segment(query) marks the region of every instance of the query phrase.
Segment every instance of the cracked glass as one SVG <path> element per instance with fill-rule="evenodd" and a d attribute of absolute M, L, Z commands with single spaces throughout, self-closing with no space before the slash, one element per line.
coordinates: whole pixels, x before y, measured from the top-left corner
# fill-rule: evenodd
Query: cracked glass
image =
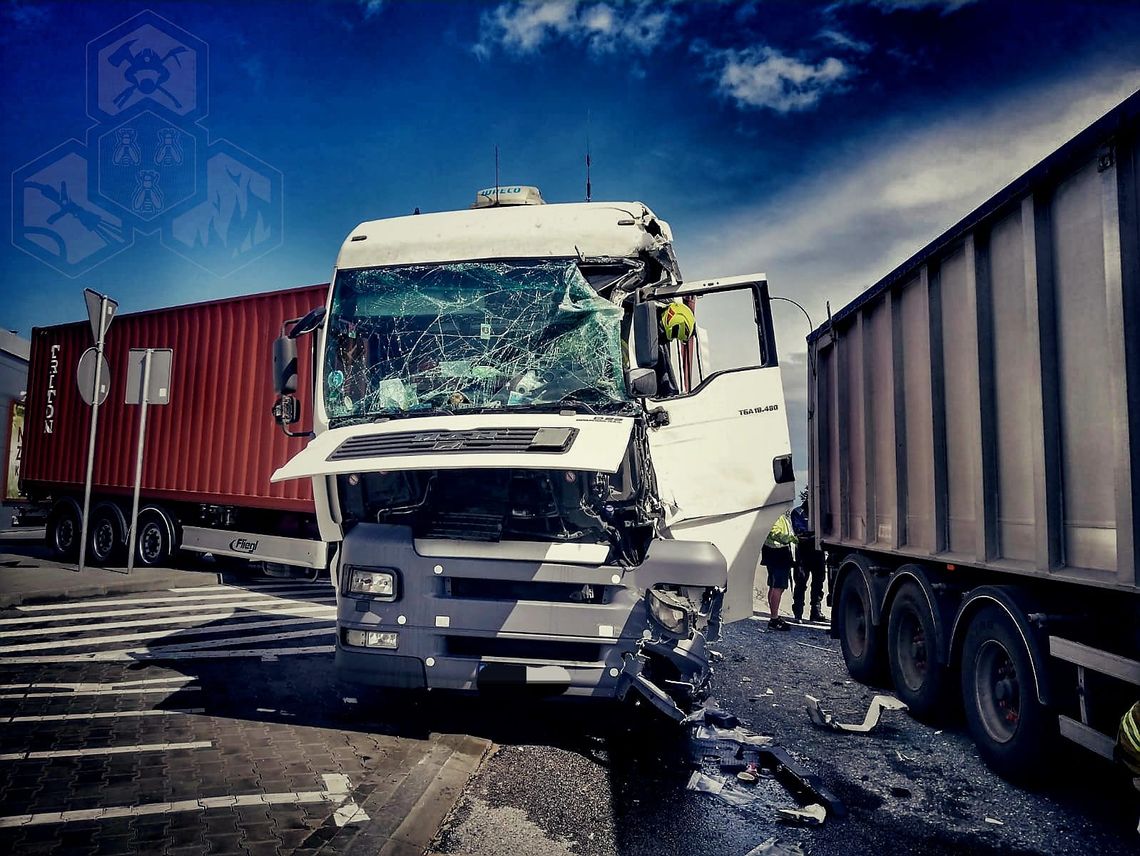
<path fill-rule="evenodd" d="M 323 387 L 328 417 L 338 419 L 431 410 L 454 411 L 581 404 L 596 408 L 622 405 L 630 400 L 625 385 L 620 331 L 623 312 L 591 287 L 573 260 L 534 262 L 476 262 L 344 270 L 337 274 L 329 320 Z"/>

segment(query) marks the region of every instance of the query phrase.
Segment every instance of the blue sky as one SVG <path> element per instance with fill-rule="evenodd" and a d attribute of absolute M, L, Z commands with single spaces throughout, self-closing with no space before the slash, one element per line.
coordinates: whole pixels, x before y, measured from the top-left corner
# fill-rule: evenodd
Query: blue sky
<path fill-rule="evenodd" d="M 587 132 L 592 150 L 594 199 L 641 199 L 673 225 L 682 268 L 689 278 L 767 271 L 773 292 L 799 298 L 819 323 L 827 299 L 837 308 L 1069 136 L 1140 87 L 1140 3 L 991 0 L 863 0 L 670 3 L 560 0 L 536 3 L 384 2 L 295 3 L 257 0 L 243 3 L 5 3 L 0 9 L 0 70 L 5 81 L 0 156 L 12 199 L 26 200 L 27 210 L 5 206 L 0 258 L 5 283 L 0 325 L 27 337 L 32 327 L 84 318 L 83 287 L 113 294 L 126 311 L 326 281 L 341 240 L 360 220 L 469 206 L 476 189 L 494 182 L 494 146 L 498 145 L 503 182 L 536 183 L 550 202 L 582 199 Z M 72 165 L 102 156 L 93 140 L 133 115 L 144 149 L 167 124 L 192 131 L 199 155 L 217 154 L 213 178 L 236 183 L 225 204 L 242 212 L 252 193 L 284 202 L 281 229 L 270 210 L 250 246 L 235 244 L 226 259 L 169 250 L 178 234 L 188 247 L 198 220 L 188 212 L 165 238 L 153 203 L 172 207 L 180 178 L 164 172 L 163 198 L 148 196 L 139 177 L 119 187 L 119 201 L 143 211 L 137 223 L 104 217 L 121 251 L 96 265 L 92 255 L 65 274 L 52 265 L 53 241 L 20 234 L 38 209 L 47 218 L 54 173 L 25 168 L 71 138 Z M 131 93 L 121 116 L 91 114 L 88 44 L 147 8 L 205 45 L 163 60 L 183 110 L 197 91 L 178 87 L 196 57 L 205 113 L 136 117 L 142 96 Z M 793 401 L 802 397 L 804 319 L 784 304 L 776 318 Z M 71 197 L 82 195 L 81 172 L 71 172 Z M 283 185 L 263 178 L 277 170 Z M 136 61 L 141 40 L 126 52 Z"/>

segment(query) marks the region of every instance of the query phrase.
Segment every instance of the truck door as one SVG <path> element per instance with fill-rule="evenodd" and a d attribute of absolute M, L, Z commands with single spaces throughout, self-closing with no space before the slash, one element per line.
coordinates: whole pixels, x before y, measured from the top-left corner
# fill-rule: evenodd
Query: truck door
<path fill-rule="evenodd" d="M 711 542 L 719 548 L 729 564 L 729 588 L 725 603 L 725 621 L 751 617 L 754 579 L 761 546 L 773 522 L 794 497 L 794 479 L 784 395 L 773 334 L 766 278 L 762 274 L 687 283 L 657 290 L 653 296 L 658 301 L 682 300 L 693 310 L 697 325 L 694 336 L 685 344 L 671 343 L 666 350 L 677 393 L 646 401 L 652 415 L 649 441 L 659 492 L 666 509 L 666 525 L 676 539 Z"/>

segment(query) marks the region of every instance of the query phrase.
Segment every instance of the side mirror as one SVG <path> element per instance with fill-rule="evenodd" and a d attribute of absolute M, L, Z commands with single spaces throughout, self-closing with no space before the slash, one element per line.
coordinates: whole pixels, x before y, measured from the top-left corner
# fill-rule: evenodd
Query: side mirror
<path fill-rule="evenodd" d="M 637 368 L 655 368 L 659 359 L 658 321 L 656 304 L 649 302 L 637 303 L 633 308 L 633 323 L 632 328 L 635 348 L 634 361 Z"/>
<path fill-rule="evenodd" d="M 628 377 L 628 384 L 631 391 L 636 397 L 655 397 L 658 391 L 657 375 L 653 368 L 635 368 L 630 370 Z"/>
<path fill-rule="evenodd" d="M 273 405 L 273 418 L 283 429 L 290 425 L 296 424 L 300 420 L 301 410 L 299 401 L 292 395 L 282 394 Z"/>
<path fill-rule="evenodd" d="M 277 395 L 282 396 L 297 392 L 297 377 L 298 369 L 296 340 L 290 337 L 282 336 L 275 340 L 273 346 L 273 379 L 274 389 Z"/>
<path fill-rule="evenodd" d="M 296 323 L 288 334 L 291 339 L 295 339 L 319 329 L 323 324 L 327 309 L 323 306 L 318 306 L 308 313 Z"/>

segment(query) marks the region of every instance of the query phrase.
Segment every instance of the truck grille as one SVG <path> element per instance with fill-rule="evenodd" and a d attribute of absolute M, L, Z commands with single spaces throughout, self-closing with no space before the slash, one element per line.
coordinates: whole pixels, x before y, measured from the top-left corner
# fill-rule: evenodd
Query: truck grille
<path fill-rule="evenodd" d="M 436 454 L 486 452 L 535 452 L 560 453 L 569 450 L 578 432 L 575 428 L 529 428 L 493 428 L 469 430 L 443 430 L 398 432 L 386 434 L 362 435 L 348 438 L 329 455 L 327 461 L 333 461 L 423 453 L 428 452 Z"/>
<path fill-rule="evenodd" d="M 425 538 L 497 542 L 501 539 L 503 524 L 502 515 L 458 512 L 438 512 L 428 521 L 424 534 Z"/>

